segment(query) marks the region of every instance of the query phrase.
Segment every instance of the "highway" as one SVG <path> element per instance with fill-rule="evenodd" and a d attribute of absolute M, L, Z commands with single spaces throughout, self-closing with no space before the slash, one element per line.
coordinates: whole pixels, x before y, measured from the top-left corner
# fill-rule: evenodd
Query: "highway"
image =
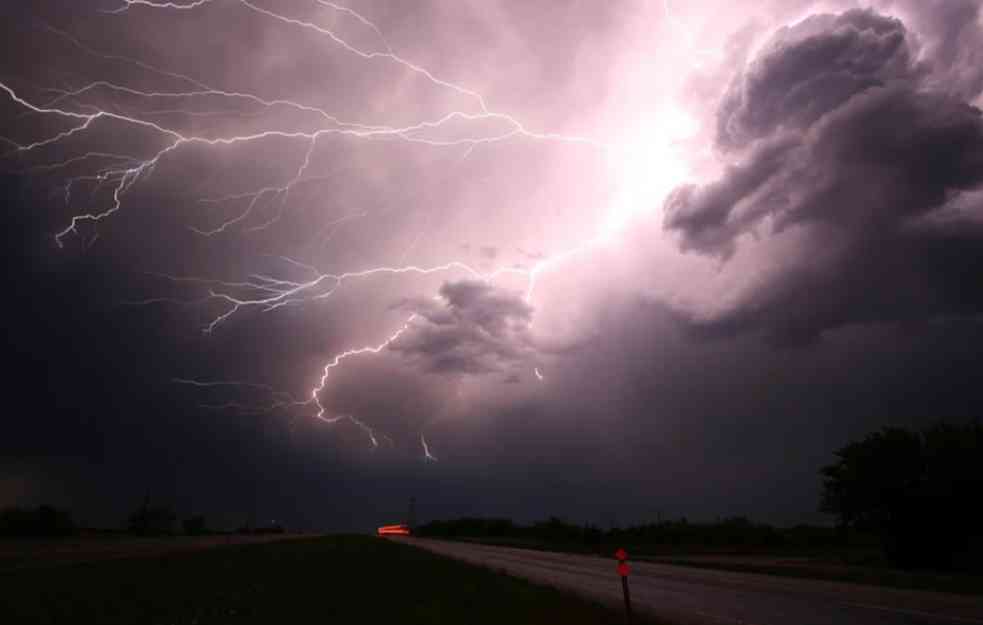
<path fill-rule="evenodd" d="M 983 596 L 968 596 L 944 593 L 901 590 L 837 582 L 806 580 L 747 573 L 738 573 L 632 561 L 629 581 L 634 610 L 657 617 L 670 623 L 728 625 L 952 625 L 983 624 Z M 622 608 L 622 592 L 615 559 L 418 538 L 398 537 L 391 540 L 413 545 L 439 554 L 582 595 L 617 608 Z"/>

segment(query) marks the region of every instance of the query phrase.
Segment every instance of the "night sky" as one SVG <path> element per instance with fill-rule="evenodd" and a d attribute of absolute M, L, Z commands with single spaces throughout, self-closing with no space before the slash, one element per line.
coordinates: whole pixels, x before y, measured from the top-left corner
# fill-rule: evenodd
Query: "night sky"
<path fill-rule="evenodd" d="M 4 426 L 0 440 L 0 506 L 49 503 L 70 508 L 82 523 L 117 527 L 144 497 L 220 527 L 274 520 L 299 529 L 363 530 L 402 519 L 413 495 L 421 519 L 482 515 L 530 520 L 552 515 L 606 526 L 685 516 L 693 520 L 739 515 L 776 523 L 818 522 L 819 469 L 847 442 L 884 425 L 916 426 L 983 415 L 983 18 L 978 0 L 673 1 L 365 0 L 345 5 L 317 0 L 46 0 L 3 3 L 0 9 L 0 196 L 3 202 Z"/>

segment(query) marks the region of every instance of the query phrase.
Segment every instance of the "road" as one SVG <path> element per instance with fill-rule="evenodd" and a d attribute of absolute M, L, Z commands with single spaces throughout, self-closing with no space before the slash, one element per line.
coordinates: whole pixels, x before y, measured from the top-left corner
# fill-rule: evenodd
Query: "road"
<path fill-rule="evenodd" d="M 679 624 L 747 625 L 983 625 L 983 596 L 969 596 L 932 592 L 901 590 L 836 582 L 807 580 L 755 574 L 710 570 L 643 562 L 631 564 L 630 586 L 634 609 Z M 596 557 L 418 538 L 391 538 L 440 554 L 576 593 L 616 607 L 622 606 L 621 583 L 616 573 L 614 560 Z"/>

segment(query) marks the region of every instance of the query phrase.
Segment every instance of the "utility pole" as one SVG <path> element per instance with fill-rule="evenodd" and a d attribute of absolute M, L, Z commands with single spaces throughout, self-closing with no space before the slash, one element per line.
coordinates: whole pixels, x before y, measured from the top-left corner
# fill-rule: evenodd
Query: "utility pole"
<path fill-rule="evenodd" d="M 411 496 L 409 503 L 409 507 L 407 520 L 407 524 L 412 532 L 416 529 L 416 498 Z"/>

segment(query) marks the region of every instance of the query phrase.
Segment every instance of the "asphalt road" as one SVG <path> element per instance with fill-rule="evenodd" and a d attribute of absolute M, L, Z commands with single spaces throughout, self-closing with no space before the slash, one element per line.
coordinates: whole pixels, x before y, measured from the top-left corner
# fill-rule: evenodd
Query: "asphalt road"
<path fill-rule="evenodd" d="M 844 583 L 795 579 L 764 575 L 710 570 L 642 562 L 631 563 L 630 590 L 635 609 L 676 623 L 770 625 L 936 625 L 983 624 L 983 596 L 969 596 L 932 592 L 900 590 Z M 613 606 L 622 606 L 622 591 L 614 559 L 417 538 L 392 538 L 440 554 L 583 595 Z"/>

